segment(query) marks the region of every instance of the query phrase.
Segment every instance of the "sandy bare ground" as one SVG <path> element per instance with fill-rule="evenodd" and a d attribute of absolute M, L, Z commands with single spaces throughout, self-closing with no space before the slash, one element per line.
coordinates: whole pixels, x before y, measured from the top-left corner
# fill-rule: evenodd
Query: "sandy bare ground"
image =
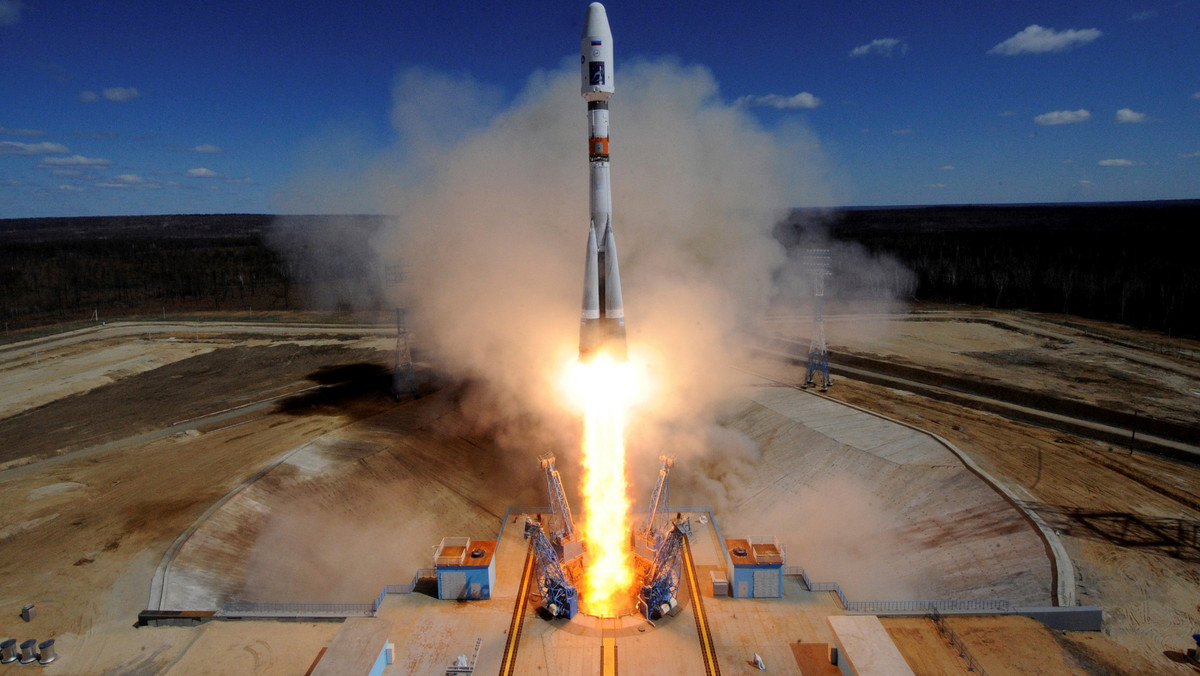
<path fill-rule="evenodd" d="M 277 360 L 254 380 L 246 397 L 245 365 L 235 349 L 204 349 L 143 375 L 189 362 L 206 375 L 202 378 L 164 378 L 174 389 L 161 389 L 132 406 L 109 394 L 140 376 L 130 375 L 84 393 L 70 376 L 61 379 L 63 398 L 7 416 L 5 457 L 28 463 L 0 472 L 0 605 L 13 610 L 0 619 L 0 635 L 56 639 L 61 659 L 46 669 L 51 673 L 161 673 L 169 669 L 195 635 L 170 629 L 163 633 L 132 629 L 137 613 L 146 606 L 149 580 L 168 545 L 215 501 L 283 453 L 325 433 L 393 406 L 385 388 L 374 394 L 358 386 L 350 403 L 334 378 L 329 387 L 278 400 L 264 410 L 203 417 L 261 395 L 307 390 L 318 383 L 308 376 L 330 373 L 330 368 L 362 368 L 364 354 L 378 357 L 367 365 L 382 369 L 390 355 L 375 351 L 370 336 L 360 345 L 351 341 L 331 352 L 328 345 L 291 345 L 284 354 L 267 347 L 257 357 Z M 44 435 L 55 433 L 56 406 L 69 402 L 90 425 L 109 424 L 102 429 L 108 442 L 99 447 L 77 442 L 52 449 L 44 460 Z M 275 673 L 303 673 L 316 651 L 302 658 L 276 652 L 274 662 L 289 656 Z M 36 603 L 38 614 L 32 623 L 22 624 L 15 614 L 25 603 Z M 188 425 L 171 427 L 171 422 L 189 419 Z M 148 441 L 145 430 L 161 432 Z"/>
<path fill-rule="evenodd" d="M 952 375 L 968 375 L 981 382 L 1002 383 L 1035 392 L 1092 404 L 1122 413 L 1138 410 L 1141 414 L 1190 425 L 1200 418 L 1200 342 L 1139 333 L 1120 327 L 1075 319 L 1007 312 L 924 311 L 904 314 L 872 316 L 832 316 L 826 319 L 826 335 L 830 349 L 873 356 Z M 763 324 L 766 330 L 806 341 L 811 334 L 811 318 L 780 317 Z"/>
<path fill-rule="evenodd" d="M 418 569 L 432 567 L 432 550 L 444 536 L 494 539 L 507 507 L 545 503 L 544 486 L 534 455 L 518 459 L 470 433 L 450 393 L 439 393 L 389 410 L 309 442 L 265 476 L 239 492 L 201 524 L 171 562 L 160 605 L 164 609 L 217 610 L 225 601 L 371 602 L 385 584 L 407 584 Z"/>
<path fill-rule="evenodd" d="M 994 477 L 1028 496 L 1027 503 L 1058 530 L 1075 566 L 1078 603 L 1104 607 L 1106 637 L 1162 673 L 1194 673 L 1163 654 L 1184 649 L 1200 623 L 1196 592 L 1200 579 L 1200 504 L 1194 488 L 1200 484 L 1200 468 L 1103 444 L 1049 429 L 1024 424 L 904 392 L 839 378 L 829 395 L 920 426 L 941 435 L 969 454 Z M 958 357 L 957 323 L 941 321 L 934 341 L 893 338 L 877 332 L 878 354 L 901 356 L 912 364 L 937 365 Z M 1163 403 L 1161 411 L 1189 411 L 1195 409 L 1193 390 L 1200 390 L 1200 383 L 1186 374 L 1194 367 L 1186 357 L 1173 356 L 1170 370 L 1184 380 L 1155 394 Z M 1018 373 L 1030 386 L 1059 387 L 1061 374 L 1088 368 L 1077 360 L 1055 369 L 1027 369 Z M 961 327 L 971 351 L 996 348 L 1004 342 L 995 336 L 980 344 L 981 325 L 973 321 Z M 776 377 L 798 381 L 804 370 L 777 365 Z M 1134 355 L 1124 363 L 1141 363 L 1167 358 L 1154 351 Z M 925 331 L 930 323 L 902 323 L 902 331 Z M 1126 659 L 1118 649 L 1107 656 L 1113 664 L 1123 665 Z M 1125 338 L 1119 351 L 1131 351 L 1129 333 L 1111 329 Z M 857 339 L 857 349 L 871 354 L 873 342 Z M 1147 370 L 1148 376 L 1134 368 L 1134 375 L 1144 381 L 1164 371 Z M 1106 646 L 1092 638 L 1071 638 L 1086 645 Z M 1063 350 L 1046 348 L 1042 358 L 1051 359 Z M 994 377 L 1018 377 L 1007 369 Z"/>
<path fill-rule="evenodd" d="M 403 410 L 385 394 L 392 341 L 379 332 L 357 337 L 343 327 L 326 334 L 305 329 L 293 341 L 290 328 L 235 326 L 192 334 L 193 349 L 180 349 L 181 335 L 124 336 L 156 354 L 161 364 L 133 359 L 115 343 L 99 340 L 101 365 L 92 366 L 85 351 L 65 344 L 59 376 L 49 383 L 23 371 L 42 368 L 44 342 L 0 349 L 0 373 L 43 388 L 37 396 L 10 399 L 0 421 L 5 468 L 0 470 L 0 598 L 0 635 L 57 639 L 61 658 L 48 673 L 192 673 L 206 669 L 201 659 L 230 647 L 227 668 L 213 667 L 214 672 L 304 673 L 322 642 L 334 633 L 329 626 L 250 623 L 203 629 L 133 629 L 131 624 L 146 604 L 153 571 L 172 542 L 218 500 L 287 453 L 319 438 L 337 442 L 342 431 Z M 1200 470 L 1138 454 L 1130 458 L 1103 445 L 881 388 L 839 381 L 831 394 L 937 432 L 977 459 L 992 475 L 1029 494 L 1029 505 L 1057 523 L 1077 567 L 1079 601 L 1106 607 L 1105 635 L 1056 635 L 1059 654 L 1070 654 L 1087 673 L 1190 673 L 1163 654 L 1183 647 L 1198 621 L 1196 543 L 1171 534 L 1193 532 L 1199 519 L 1194 492 Z M 437 470 L 445 432 L 431 435 L 416 424 L 371 432 L 382 436 L 407 433 L 423 473 L 410 474 L 380 453 L 350 465 L 423 488 Z M 380 515 L 354 511 L 352 498 L 317 480 L 306 498 L 322 508 L 341 505 L 343 524 Z M 472 475 L 442 487 L 460 503 L 491 490 L 487 463 L 469 464 Z M 1022 641 L 1020 628 L 980 628 L 980 639 L 1001 636 Z M 28 625 L 15 618 L 21 604 L 36 603 L 40 614 Z M 487 457 L 465 447 L 448 464 Z M 775 376 L 794 379 L 794 370 L 776 366 Z M 332 454 L 362 451 L 332 443 Z M 952 339 L 955 323 L 941 323 Z M 532 483 L 515 476 L 513 486 Z"/>

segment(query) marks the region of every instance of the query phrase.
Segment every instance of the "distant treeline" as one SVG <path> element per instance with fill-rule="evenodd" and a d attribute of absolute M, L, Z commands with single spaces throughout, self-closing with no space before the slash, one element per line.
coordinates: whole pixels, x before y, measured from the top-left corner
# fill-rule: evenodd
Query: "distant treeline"
<path fill-rule="evenodd" d="M 1184 336 L 1200 337 L 1200 270 L 1190 236 L 1200 222 L 1200 201 L 1121 204 L 1041 206 L 969 206 L 840 210 L 832 212 L 795 211 L 775 232 L 794 258 L 807 246 L 828 246 L 830 240 L 852 242 L 880 260 L 899 260 L 866 282 L 918 300 L 1063 313 L 1118 322 Z M 384 220 L 378 216 L 288 217 L 281 222 L 268 215 L 230 214 L 0 220 L 0 312 L 9 329 L 88 319 L 96 310 L 101 320 L 163 312 L 328 309 L 353 296 L 356 302 L 381 303 L 382 295 L 363 292 L 387 284 L 389 271 L 374 269 L 364 248 Z M 329 237 L 297 237 L 296 232 L 310 227 Z M 329 288 L 351 290 L 330 295 Z"/>
<path fill-rule="evenodd" d="M 1200 201 L 1091 205 L 975 206 L 843 210 L 832 213 L 798 211 L 776 231 L 779 238 L 793 252 L 827 239 L 855 241 L 872 253 L 890 253 L 913 271 L 917 278 L 913 296 L 918 300 L 1062 313 L 1123 323 L 1184 336 L 1200 337 L 1200 267 L 1191 237 L 1200 229 Z"/>
<path fill-rule="evenodd" d="M 323 271 L 299 266 L 267 243 L 275 229 L 273 215 L 231 214 L 0 220 L 0 310 L 7 329 L 13 330 L 54 323 L 86 320 L 96 313 L 101 320 L 139 315 L 207 311 L 283 310 L 308 309 L 313 305 L 310 295 Z M 323 227 L 321 217 L 288 217 L 292 227 Z M 378 217 L 349 218 L 367 232 L 378 225 Z M 346 217 L 338 220 L 345 229 Z"/>

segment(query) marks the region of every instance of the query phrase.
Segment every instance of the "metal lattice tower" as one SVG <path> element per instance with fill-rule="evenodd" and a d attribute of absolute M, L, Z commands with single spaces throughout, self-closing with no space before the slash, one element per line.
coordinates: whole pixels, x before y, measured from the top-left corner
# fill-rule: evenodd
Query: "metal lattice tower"
<path fill-rule="evenodd" d="M 810 343 L 805 378 L 802 388 L 818 387 L 824 393 L 833 383 L 829 370 L 829 360 L 824 329 L 824 303 L 825 279 L 831 275 L 831 254 L 829 249 L 809 249 L 802 254 L 802 265 L 807 272 L 812 284 L 814 299 L 814 320 L 813 333 Z M 816 381 L 813 376 L 820 376 Z"/>
<path fill-rule="evenodd" d="M 415 371 L 412 360 L 406 313 L 404 309 L 396 307 L 397 340 L 392 392 L 396 398 L 416 395 L 416 386 Z M 390 287 L 397 287 L 402 284 L 407 277 L 405 267 L 401 264 L 387 264 L 384 269 L 384 280 L 386 285 Z"/>
<path fill-rule="evenodd" d="M 539 458 L 546 477 L 547 489 L 551 512 L 549 534 L 551 539 L 557 541 L 571 540 L 574 534 L 572 514 L 561 481 L 560 476 L 555 467 L 555 458 L 552 454 Z"/>
<path fill-rule="evenodd" d="M 657 620 L 677 605 L 677 595 L 683 556 L 683 541 L 684 535 L 677 525 L 673 525 L 667 538 L 658 550 L 645 578 L 639 594 L 639 609 L 648 619 Z"/>
<path fill-rule="evenodd" d="M 402 308 L 396 308 L 397 333 L 396 362 L 394 367 L 393 384 L 393 395 L 399 397 L 415 395 L 416 391 L 415 371 L 413 366 L 408 332 L 406 322 L 406 313 Z"/>
<path fill-rule="evenodd" d="M 525 525 L 524 536 L 531 540 L 534 551 L 537 578 L 540 592 L 542 596 L 542 606 L 554 617 L 572 618 L 578 610 L 578 593 L 575 587 L 569 582 L 556 553 L 540 525 L 528 519 Z"/>
<path fill-rule="evenodd" d="M 668 475 L 673 466 L 673 459 L 666 456 L 660 456 L 660 467 L 659 476 L 651 495 L 648 514 L 642 528 L 642 534 L 650 544 L 651 549 L 657 549 L 659 534 L 669 528 L 670 520 L 668 512 Z"/>

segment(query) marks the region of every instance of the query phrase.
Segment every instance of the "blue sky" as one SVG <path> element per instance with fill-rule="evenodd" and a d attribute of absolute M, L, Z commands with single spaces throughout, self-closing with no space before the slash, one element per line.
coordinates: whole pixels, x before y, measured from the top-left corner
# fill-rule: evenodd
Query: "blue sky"
<path fill-rule="evenodd" d="M 837 205 L 996 203 L 1200 198 L 1200 0 L 1128 2 L 932 1 L 680 3 L 615 0 L 606 3 L 614 34 L 618 74 L 624 59 L 671 56 L 712 70 L 724 101 L 747 107 L 768 128 L 798 122 L 810 128 L 837 178 Z M 397 144 L 390 117 L 393 81 L 402 70 L 415 66 L 472 78 L 514 98 L 537 69 L 553 69 L 576 53 L 586 3 L 350 2 L 71 2 L 60 0 L 0 0 L 0 217 L 159 213 L 276 212 L 314 140 L 349 129 L 365 155 Z"/>

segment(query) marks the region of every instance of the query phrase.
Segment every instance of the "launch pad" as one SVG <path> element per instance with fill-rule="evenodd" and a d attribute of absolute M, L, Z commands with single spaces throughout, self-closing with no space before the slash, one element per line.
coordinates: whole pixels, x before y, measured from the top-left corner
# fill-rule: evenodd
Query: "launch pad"
<path fill-rule="evenodd" d="M 377 615 L 405 618 L 390 631 L 397 663 L 384 673 L 439 673 L 482 638 L 476 673 L 498 673 L 528 549 L 519 532 L 524 512 L 535 516 L 544 506 L 503 517 L 510 504 L 544 505 L 533 456 L 508 454 L 471 434 L 451 390 L 403 403 L 368 395 L 318 408 L 257 403 L 288 387 L 312 403 L 303 375 L 333 363 L 357 363 L 372 354 L 390 368 L 395 341 L 391 328 L 363 328 L 361 340 L 346 346 L 341 329 L 205 325 L 199 342 L 169 339 L 195 331 L 191 326 L 150 327 L 111 324 L 98 335 L 68 335 L 42 349 L 41 366 L 14 364 L 24 345 L 9 351 L 10 375 L 42 383 L 41 390 L 8 390 L 9 406 L 37 436 L 9 437 L 16 451 L 54 432 L 59 399 L 87 409 L 79 418 L 112 426 L 131 420 L 164 433 L 6 470 L 8 600 L 39 607 L 30 636 L 54 638 L 63 673 L 147 672 L 303 673 L 343 625 L 294 615 L 289 622 L 250 620 L 148 629 L 129 626 L 146 604 L 156 565 L 165 570 L 161 608 L 183 610 L 177 621 L 212 619 L 227 600 L 286 602 L 290 607 L 332 604 L 370 605 L 387 583 L 408 583 L 417 569 L 430 566 L 430 549 L 446 534 L 493 541 L 502 520 L 507 524 L 495 554 L 498 579 L 490 601 L 439 601 L 428 591 L 384 594 Z M 1054 592 L 1046 550 L 1023 516 L 934 439 L 923 432 L 794 388 L 747 380 L 726 426 L 752 440 L 760 452 L 715 515 L 723 535 L 752 535 L 765 523 L 788 548 L 789 566 L 803 565 L 811 579 L 839 581 L 849 599 L 1008 599 L 1015 605 L 1048 605 Z M 1096 496 L 1116 485 L 1105 508 L 1140 513 L 1118 496 L 1129 494 L 1163 512 L 1178 503 L 1098 464 L 1083 461 L 1103 451 L 1061 431 L 1035 428 L 843 379 L 838 392 L 895 408 L 892 417 L 936 431 L 985 461 L 999 481 L 1035 481 L 1039 499 L 1069 505 L 1061 495 Z M 696 574 L 721 670 L 730 674 L 760 655 L 772 673 L 792 673 L 835 639 L 825 618 L 847 613 L 835 591 L 811 591 L 801 576 L 785 569 L 779 599 L 734 598 L 711 590 L 725 572 L 695 539 L 712 520 L 691 514 Z M 682 584 L 679 615 L 653 624 L 637 613 L 604 622 L 580 613 L 573 621 L 543 621 L 530 604 L 515 655 L 519 665 L 553 664 L 564 673 L 597 673 L 607 631 L 625 675 L 669 660 L 694 667 L 702 657 L 686 585 Z M 943 617 L 983 665 L 1066 675 L 1064 642 L 1105 653 L 1129 672 L 1149 673 L 1170 636 L 1155 628 L 1157 652 L 1128 652 L 1143 635 L 1050 632 L 1037 620 L 1007 615 Z M 1064 529 L 1061 536 L 1079 573 L 1117 589 L 1079 600 L 1148 611 L 1153 626 L 1161 626 L 1166 600 L 1113 596 L 1124 578 L 1097 563 L 1093 550 L 1126 566 L 1134 556 L 1149 576 L 1172 589 L 1170 566 L 1189 571 L 1187 562 L 1097 542 L 1094 535 Z M 962 661 L 931 621 L 920 615 L 882 620 L 906 657 L 951 670 Z M 976 349 L 1010 350 L 1025 334 L 949 317 L 904 323 L 905 330 L 932 332 Z M 814 544 L 798 532 L 847 509 L 889 517 L 892 530 L 905 536 L 886 543 L 845 530 Z M 1102 455 L 1163 491 L 1195 473 L 1189 467 L 1125 452 Z M 98 365 L 146 353 L 179 366 L 149 364 L 102 390 L 78 383 Z M 699 458 L 683 458 L 670 495 L 676 504 L 717 499 L 707 485 L 688 485 L 690 475 L 714 476 Z M 798 385 L 805 367 L 772 362 L 763 372 Z M 123 417 L 103 416 L 121 391 L 140 404 Z M 271 378 L 245 379 L 241 356 L 249 350 Z M 50 552 L 66 552 L 68 577 L 46 575 Z M 172 427 L 185 393 L 196 420 Z M 167 393 L 168 405 L 133 396 L 149 387 Z M 863 585 L 872 580 L 905 588 L 887 597 Z M 863 491 L 833 499 L 824 487 L 846 488 L 847 481 Z M 248 404 L 227 413 L 220 404 L 232 392 Z M 280 348 L 302 368 L 281 372 Z M 1104 620 L 1124 631 L 1120 611 Z M 42 397 L 30 405 L 12 404 L 20 397 Z M 182 366 L 204 376 L 178 378 Z M 247 348 L 247 333 L 264 344 Z M 649 484 L 636 492 L 643 506 Z M 1073 374 L 1085 368 L 1067 360 Z"/>

